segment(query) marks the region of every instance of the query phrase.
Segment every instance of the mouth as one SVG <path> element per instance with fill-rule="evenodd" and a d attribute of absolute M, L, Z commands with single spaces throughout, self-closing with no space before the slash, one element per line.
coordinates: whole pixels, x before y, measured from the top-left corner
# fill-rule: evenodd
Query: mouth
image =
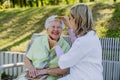
<path fill-rule="evenodd" d="M 53 35 L 58 36 L 60 34 L 57 32 L 52 32 Z"/>

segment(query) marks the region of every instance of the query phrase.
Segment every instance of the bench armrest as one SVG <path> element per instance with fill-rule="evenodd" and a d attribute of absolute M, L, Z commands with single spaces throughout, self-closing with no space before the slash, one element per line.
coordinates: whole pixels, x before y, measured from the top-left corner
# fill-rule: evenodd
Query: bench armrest
<path fill-rule="evenodd" d="M 24 63 L 22 62 L 18 62 L 20 63 L 16 63 L 12 64 L 14 63 L 9 64 L 5 64 L 0 66 L 0 80 L 1 80 L 1 71 L 5 69 L 10 68 L 17 67 L 24 66 Z"/>
<path fill-rule="evenodd" d="M 1 65 L 0 67 L 0 71 L 4 69 L 16 67 L 23 66 L 25 64 L 22 62 L 18 62 L 20 63 L 14 63 Z"/>

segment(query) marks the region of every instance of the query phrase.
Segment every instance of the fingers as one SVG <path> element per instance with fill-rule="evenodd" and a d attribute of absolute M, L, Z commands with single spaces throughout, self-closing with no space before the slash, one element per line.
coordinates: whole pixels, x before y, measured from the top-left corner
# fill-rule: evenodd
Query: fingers
<path fill-rule="evenodd" d="M 35 68 L 29 71 L 29 75 L 31 78 L 35 78 L 38 74 L 36 69 Z"/>
<path fill-rule="evenodd" d="M 36 70 L 41 70 L 43 68 L 36 68 Z"/>
<path fill-rule="evenodd" d="M 48 36 L 49 44 L 51 48 L 57 45 L 57 41 L 52 39 Z"/>

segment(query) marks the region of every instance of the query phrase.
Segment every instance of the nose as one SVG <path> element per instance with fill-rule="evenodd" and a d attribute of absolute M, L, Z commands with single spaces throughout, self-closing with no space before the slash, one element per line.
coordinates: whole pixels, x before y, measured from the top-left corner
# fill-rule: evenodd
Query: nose
<path fill-rule="evenodd" d="M 54 30 L 58 30 L 56 26 L 54 29 Z"/>

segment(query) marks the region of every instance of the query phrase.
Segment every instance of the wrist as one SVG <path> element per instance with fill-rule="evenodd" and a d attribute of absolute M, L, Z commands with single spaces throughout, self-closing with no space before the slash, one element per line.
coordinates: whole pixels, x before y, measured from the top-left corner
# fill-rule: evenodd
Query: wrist
<path fill-rule="evenodd" d="M 70 30 L 72 28 L 71 24 L 69 24 L 68 27 Z"/>
<path fill-rule="evenodd" d="M 70 29 L 72 29 L 72 26 L 70 25 L 67 27 Z"/>
<path fill-rule="evenodd" d="M 46 72 L 46 73 L 48 76 L 50 71 L 48 67 L 45 72 Z"/>
<path fill-rule="evenodd" d="M 35 69 L 33 68 L 35 67 L 31 66 L 27 69 L 30 70 Z"/>

